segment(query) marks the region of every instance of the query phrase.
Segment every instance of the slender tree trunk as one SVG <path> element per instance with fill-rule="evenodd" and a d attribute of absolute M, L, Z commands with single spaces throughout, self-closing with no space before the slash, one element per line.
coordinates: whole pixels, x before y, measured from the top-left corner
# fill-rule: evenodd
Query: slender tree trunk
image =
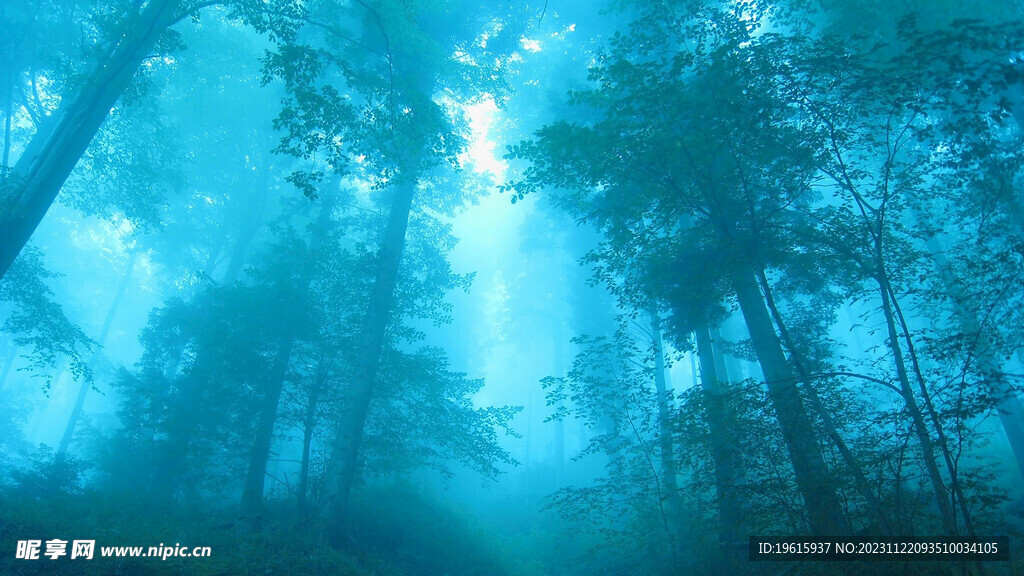
<path fill-rule="evenodd" d="M 41 125 L 15 166 L 9 180 L 10 205 L 0 212 L 0 278 L 4 275 L 29 239 L 55 199 L 62 186 L 135 73 L 142 60 L 149 55 L 159 37 L 179 16 L 180 0 L 151 0 L 138 15 L 130 16 L 124 27 L 125 33 L 89 76 L 77 96 L 67 98 L 52 118 Z"/>
<path fill-rule="evenodd" d="M 251 515 L 262 511 L 266 472 L 280 400 L 295 339 L 296 326 L 286 321 L 279 340 L 278 347 L 262 399 L 256 435 L 250 457 L 250 463 L 241 500 L 242 513 Z M 297 283 L 300 302 L 306 299 L 311 284 L 318 255 L 330 230 L 331 218 L 340 179 L 334 179 L 323 201 L 310 238 L 309 253 L 304 259 Z"/>
<path fill-rule="evenodd" d="M 1024 481 L 1024 404 L 1015 393 L 1007 393 L 997 407 L 998 415 L 1008 441 L 1014 454 L 1018 472 Z"/>
<path fill-rule="evenodd" d="M 266 472 L 270 454 L 279 403 L 294 343 L 294 335 L 290 330 L 281 335 L 274 361 L 269 375 L 267 388 L 264 392 L 260 407 L 256 436 L 251 453 L 248 471 L 241 499 L 241 513 L 247 515 L 253 515 L 262 511 Z"/>
<path fill-rule="evenodd" d="M 884 535 L 892 535 L 891 526 L 874 491 L 864 474 L 863 468 L 841 435 L 830 412 L 826 407 L 818 394 L 806 365 L 803 361 L 794 341 L 776 305 L 771 287 L 764 272 L 763 268 L 759 267 L 756 272 L 769 309 L 785 345 L 790 352 L 790 357 L 813 409 L 821 420 L 826 433 L 829 438 L 837 448 L 847 467 L 853 475 L 856 488 L 868 505 L 873 520 Z"/>
<path fill-rule="evenodd" d="M 309 512 L 309 484 L 311 447 L 316 418 L 316 411 L 319 403 L 320 395 L 326 383 L 326 378 L 318 375 L 318 380 L 311 392 L 306 404 L 303 417 L 303 440 L 298 487 L 297 505 L 300 518 L 306 518 Z"/>
<path fill-rule="evenodd" d="M 554 423 L 555 430 L 554 439 L 556 472 L 555 485 L 561 487 L 565 477 L 565 424 L 563 418 L 557 418 Z M 553 343 L 553 374 L 563 374 L 564 337 L 563 339 L 561 318 L 552 315 L 553 325 L 552 333 Z M 556 411 L 561 411 L 564 405 L 563 399 L 559 398 L 556 407 Z"/>
<path fill-rule="evenodd" d="M 641 451 L 651 473 L 650 477 L 654 484 L 655 491 L 654 496 L 658 507 L 665 536 L 670 552 L 672 566 L 676 566 L 678 562 L 678 551 L 677 538 L 671 526 L 671 514 L 667 503 L 670 499 L 670 495 L 666 493 L 661 474 L 659 474 L 656 464 L 656 459 L 638 428 L 635 421 L 628 410 L 623 410 L 622 415 L 629 426 L 638 447 Z"/>
<path fill-rule="evenodd" d="M 0 184 L 5 185 L 7 180 L 10 155 L 13 108 L 13 89 L 14 75 L 13 70 L 8 75 L 6 102 L 6 108 L 4 134 L 4 145 L 2 159 L 2 164 L 0 164 Z"/>
<path fill-rule="evenodd" d="M 668 398 L 667 370 L 661 330 L 661 322 L 656 303 L 652 300 L 648 311 L 651 328 L 651 337 L 655 363 L 654 378 L 658 408 L 659 454 L 666 513 L 673 526 L 676 540 L 686 527 L 682 520 L 682 506 L 677 477 L 678 470 L 674 456 L 672 426 Z M 685 548 L 686 543 L 673 541 L 672 546 L 674 563 L 676 559 L 676 548 Z"/>
<path fill-rule="evenodd" d="M 256 192 L 246 196 L 247 210 L 241 215 L 237 234 L 223 279 L 224 284 L 233 284 L 237 279 L 245 263 L 247 251 L 263 225 L 263 221 L 266 202 L 269 192 L 271 178 L 270 173 L 270 162 L 265 156 L 260 168 L 261 174 L 254 188 Z"/>
<path fill-rule="evenodd" d="M 958 468 L 949 446 L 950 445 L 941 420 L 932 400 L 932 396 L 921 369 L 919 360 L 907 321 L 903 314 L 896 294 L 887 280 L 885 285 L 890 295 L 893 311 L 901 329 L 904 341 L 907 347 L 907 354 L 924 403 L 924 408 L 936 431 L 937 446 L 943 458 L 950 480 L 950 489 L 954 502 L 958 504 L 966 533 L 971 539 L 975 536 L 970 512 L 959 479 Z"/>
<path fill-rule="evenodd" d="M 654 381 L 657 395 L 660 451 L 663 481 L 674 514 L 679 512 L 678 503 L 679 498 L 677 476 L 677 469 L 673 453 L 672 436 L 672 430 L 666 381 L 666 370 L 661 330 L 661 321 L 657 311 L 656 305 L 652 303 L 648 312 L 652 331 L 651 335 L 655 359 Z"/>
<path fill-rule="evenodd" d="M 134 249 L 130 255 L 124 275 L 106 315 L 97 340 L 98 347 L 102 348 L 105 343 L 117 312 L 129 285 L 138 252 Z M 57 456 L 61 456 L 66 453 L 73 438 L 74 432 L 80 419 L 87 394 L 93 382 L 86 378 L 82 378 L 76 400 L 57 451 Z M 88 372 L 92 373 L 101 353 L 97 351 L 90 359 L 88 366 Z"/>
<path fill-rule="evenodd" d="M 413 180 L 400 183 L 395 187 L 387 225 L 381 242 L 375 276 L 367 311 L 363 321 L 358 352 L 346 400 L 340 412 L 327 473 L 328 491 L 328 520 L 333 530 L 329 537 L 336 543 L 340 543 L 346 528 L 348 499 L 356 474 L 361 443 L 370 402 L 385 341 L 386 332 L 392 313 L 395 291 L 405 244 L 405 237 L 417 182 Z"/>
<path fill-rule="evenodd" d="M 759 362 L 762 368 L 770 398 L 776 413 L 794 470 L 797 486 L 805 502 L 811 531 L 817 535 L 849 534 L 850 530 L 840 504 L 835 485 L 826 466 L 812 423 L 804 408 L 793 371 L 784 354 L 782 346 L 752 271 L 736 269 L 732 274 L 733 286 Z"/>
<path fill-rule="evenodd" d="M 694 332 L 700 363 L 700 382 L 707 408 L 707 423 L 710 435 L 710 446 L 715 468 L 716 493 L 719 516 L 719 544 L 724 548 L 732 548 L 742 540 L 744 505 L 745 500 L 741 486 L 742 474 L 739 468 L 734 434 L 731 428 L 733 422 L 727 396 L 717 373 L 714 349 L 708 326 L 701 326 Z"/>
<path fill-rule="evenodd" d="M 902 349 L 899 344 L 899 337 L 893 313 L 887 281 L 882 277 L 877 279 L 880 291 L 882 309 L 886 324 L 889 348 L 893 355 L 893 359 L 900 385 L 901 394 L 913 424 L 914 430 L 922 449 L 925 468 L 931 483 L 936 504 L 939 510 L 944 530 L 949 535 L 956 535 L 956 522 L 949 497 L 936 461 L 934 443 L 928 431 L 927 426 L 910 384 Z"/>
<path fill-rule="evenodd" d="M 1000 399 L 997 408 L 997 413 L 1015 458 L 1015 463 L 1021 480 L 1024 480 L 1024 406 L 1013 387 L 1001 376 L 1002 364 L 995 351 L 991 340 L 983 330 L 982 324 L 976 315 L 966 308 L 967 297 L 960 287 L 965 284 L 957 276 L 938 241 L 933 237 L 927 244 L 932 258 L 942 273 L 946 286 L 950 287 L 956 319 L 963 333 L 969 335 L 976 335 L 976 344 L 972 352 L 975 358 L 976 370 L 990 387 L 990 393 L 995 397 Z"/>
<path fill-rule="evenodd" d="M 226 235 L 222 230 L 218 230 L 219 232 L 215 238 L 208 255 L 202 273 L 203 277 L 212 278 L 221 260 L 221 254 L 227 241 Z"/>
<path fill-rule="evenodd" d="M 723 338 L 719 327 L 715 326 L 709 330 L 714 352 L 715 372 L 719 382 L 735 383 L 742 379 L 735 379 L 730 372 L 728 359 L 723 349 Z"/>

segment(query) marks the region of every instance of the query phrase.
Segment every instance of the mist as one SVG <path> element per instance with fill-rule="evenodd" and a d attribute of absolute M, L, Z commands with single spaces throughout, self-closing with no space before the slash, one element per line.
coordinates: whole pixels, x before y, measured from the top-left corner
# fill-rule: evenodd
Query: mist
<path fill-rule="evenodd" d="M 566 575 L 1017 574 L 1022 566 L 1024 518 L 1024 195 L 1024 15 L 1016 3 L 903 2 L 897 6 L 812 0 L 766 2 L 537 2 L 381 0 L 6 0 L 0 7 L 0 443 L 0 574 Z"/>

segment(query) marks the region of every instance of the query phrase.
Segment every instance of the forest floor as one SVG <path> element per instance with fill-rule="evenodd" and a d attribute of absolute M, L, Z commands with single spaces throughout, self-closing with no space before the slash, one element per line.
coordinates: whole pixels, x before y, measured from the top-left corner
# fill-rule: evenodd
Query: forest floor
<path fill-rule="evenodd" d="M 222 509 L 181 507 L 162 511 L 142 503 L 90 493 L 29 499 L 0 495 L 0 540 L 22 547 L 28 539 L 40 540 L 35 559 L 20 558 L 25 550 L 8 550 L 0 555 L 0 574 L 118 575 L 261 576 L 288 575 L 360 576 L 497 575 L 510 573 L 501 567 L 497 551 L 489 549 L 482 534 L 462 519 L 423 499 L 393 493 L 375 503 L 372 515 L 356 506 L 349 545 L 339 550 L 326 543 L 317 520 L 298 518 L 290 508 L 269 503 L 267 514 L 251 517 L 237 516 L 237 508 L 226 506 Z M 92 558 L 71 556 L 76 541 L 95 541 Z M 46 554 L 55 540 L 64 541 L 63 554 L 52 558 Z M 206 557 L 184 557 L 196 553 Z"/>

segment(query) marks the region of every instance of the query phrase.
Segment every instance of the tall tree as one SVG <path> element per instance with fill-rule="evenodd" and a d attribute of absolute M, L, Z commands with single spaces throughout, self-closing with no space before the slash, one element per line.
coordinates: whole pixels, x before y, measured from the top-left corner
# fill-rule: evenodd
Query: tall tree
<path fill-rule="evenodd" d="M 262 508 L 267 467 L 279 405 L 293 348 L 301 327 L 295 322 L 281 322 L 276 350 L 263 388 L 256 431 L 241 501 L 243 514 L 256 515 Z M 284 296 L 281 301 L 308 302 L 308 293 L 320 258 L 323 245 L 334 224 L 332 216 L 337 200 L 339 182 L 336 178 L 328 184 L 329 188 L 321 197 L 319 213 L 310 228 L 308 247 L 300 259 L 301 263 L 295 276 L 288 279 L 295 283 L 280 291 Z"/>
<path fill-rule="evenodd" d="M 620 558 L 612 560 L 598 556 L 591 560 L 596 563 L 612 561 L 648 571 L 653 565 L 669 572 L 685 565 L 686 529 L 675 477 L 669 477 L 675 470 L 670 454 L 660 450 L 672 442 L 672 424 L 663 420 L 660 393 L 655 379 L 659 363 L 654 355 L 645 353 L 651 344 L 632 339 L 626 318 L 620 317 L 618 330 L 610 337 L 578 336 L 572 341 L 580 350 L 567 374 L 545 378 L 542 382 L 547 391 L 548 405 L 562 405 L 552 418 L 562 419 L 572 415 L 596 432 L 578 457 L 601 455 L 606 459 L 603 473 L 590 486 L 562 488 L 553 495 L 554 502 L 563 515 L 584 525 L 581 530 L 606 534 L 598 546 L 612 548 Z"/>
<path fill-rule="evenodd" d="M 710 436 L 711 454 L 714 461 L 715 486 L 719 516 L 719 545 L 724 546 L 734 546 L 744 532 L 743 519 L 745 513 L 742 489 L 743 474 L 740 458 L 735 446 L 736 431 L 732 430 L 735 420 L 730 414 L 726 378 L 718 373 L 715 346 L 707 326 L 696 329 L 694 333 L 697 352 L 700 358 L 700 384 L 704 394 L 708 413 L 707 424 Z"/>
<path fill-rule="evenodd" d="M 706 288 L 709 296 L 733 292 L 738 300 L 781 427 L 812 530 L 823 535 L 848 530 L 833 478 L 826 465 L 813 426 L 755 280 L 755 272 L 785 252 L 766 252 L 766 246 L 781 245 L 776 231 L 786 219 L 786 206 L 807 202 L 805 167 L 810 157 L 791 157 L 778 140 L 762 138 L 764 132 L 776 130 L 788 112 L 771 101 L 771 76 L 751 53 L 751 22 L 732 12 L 707 6 L 693 15 L 660 5 L 641 12 L 628 35 L 617 36 L 591 73 L 599 82 L 597 89 L 573 94 L 574 102 L 600 110 L 602 118 L 589 124 L 557 123 L 538 131 L 538 140 L 510 147 L 509 157 L 531 160 L 523 178 L 508 185 L 518 197 L 545 185 L 563 188 L 562 204 L 606 232 L 605 249 L 596 255 L 609 276 L 627 276 L 635 258 L 652 262 L 641 271 L 678 263 L 689 250 L 714 254 L 707 261 L 714 271 Z M 704 307 L 714 305 L 714 298 L 704 298 Z M 652 288 L 665 291 L 664 283 Z M 667 24 L 681 20 L 687 25 Z"/>
<path fill-rule="evenodd" d="M 936 232 L 913 227 L 908 205 L 931 203 L 940 210 L 959 211 L 957 199 L 942 209 L 962 184 L 963 160 L 982 153 L 995 159 L 981 168 L 998 182 L 1019 169 L 1019 157 L 991 132 L 1008 113 L 991 86 L 1004 82 L 1005 72 L 999 64 L 965 69 L 965 62 L 982 54 L 998 55 L 1020 41 L 1016 35 L 985 26 L 954 31 L 921 32 L 912 18 L 903 21 L 896 36 L 908 47 L 892 54 L 885 45 L 866 52 L 852 52 L 840 37 L 788 39 L 784 50 L 794 49 L 796 58 L 781 65 L 781 97 L 807 114 L 800 124 L 805 143 L 813 145 L 821 178 L 835 188 L 832 206 L 823 206 L 815 218 L 820 219 L 822 241 L 857 270 L 856 275 L 875 292 L 901 397 L 912 420 L 943 527 L 948 534 L 957 533 L 960 523 L 971 534 L 971 517 L 941 414 L 935 386 L 926 378 L 927 359 L 921 347 L 922 338 L 907 319 L 907 302 L 913 302 L 914 284 L 924 277 L 929 258 L 921 249 L 922 235 Z M 962 299 L 946 290 L 945 298 Z M 841 54 L 844 62 L 837 66 L 835 58 Z"/>
<path fill-rule="evenodd" d="M 115 104 L 130 83 L 141 62 L 150 55 L 170 26 L 188 14 L 183 0 L 155 0 L 144 5 L 135 3 L 125 7 L 124 18 L 111 29 L 103 50 L 96 55 L 94 67 L 78 87 L 74 96 L 69 95 L 51 117 L 37 126 L 37 131 L 4 182 L 4 201 L 0 206 L 0 278 L 4 275 L 27 242 L 58 194 L 65 181 Z"/>
<path fill-rule="evenodd" d="M 500 89 L 497 70 L 485 72 L 484 61 L 502 60 L 487 44 L 473 41 L 481 34 L 502 35 L 503 15 L 484 3 L 453 2 L 438 4 L 373 1 L 348 5 L 325 2 L 309 13 L 309 38 L 280 48 L 267 59 L 268 73 L 283 80 L 288 93 L 278 126 L 286 132 L 280 149 L 305 159 L 321 153 L 330 171 L 357 171 L 389 196 L 388 218 L 379 238 L 376 270 L 362 326 L 358 353 L 343 412 L 339 418 L 329 468 L 332 522 L 343 524 L 348 498 L 356 473 L 364 428 L 392 313 L 406 239 L 406 232 L 415 197 L 429 195 L 428 172 L 443 162 L 453 163 L 463 143 L 463 128 L 456 109 L 440 102 L 436 95 L 443 91 L 459 101 L 479 97 L 480 91 Z M 444 212 L 459 203 L 458 195 L 422 197 L 421 204 Z M 292 181 L 312 192 L 312 184 L 324 175 L 315 170 L 293 175 Z M 473 14 L 471 19 L 441 17 L 456 14 Z"/>

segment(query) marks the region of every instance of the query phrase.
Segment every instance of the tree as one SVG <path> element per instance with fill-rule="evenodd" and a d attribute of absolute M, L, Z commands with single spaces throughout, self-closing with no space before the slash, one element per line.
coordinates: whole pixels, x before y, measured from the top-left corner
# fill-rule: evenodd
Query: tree
<path fill-rule="evenodd" d="M 666 13 L 663 5 L 644 13 L 632 24 L 630 34 L 617 37 L 592 72 L 599 88 L 572 95 L 575 103 L 602 111 L 601 119 L 588 125 L 559 122 L 538 131 L 538 140 L 511 147 L 507 157 L 528 159 L 531 163 L 521 180 L 507 185 L 519 197 L 546 184 L 564 189 L 562 204 L 605 231 L 607 248 L 597 256 L 612 275 L 625 275 L 636 254 L 653 261 L 674 262 L 693 244 L 716 255 L 716 275 L 711 286 L 734 293 L 745 320 L 777 414 L 813 531 L 823 534 L 848 530 L 834 485 L 788 363 L 754 276 L 781 253 L 767 250 L 787 215 L 786 206 L 808 201 L 802 170 L 810 158 L 790 156 L 778 141 L 760 136 L 777 129 L 788 112 L 770 100 L 771 76 L 765 73 L 764 62 L 751 53 L 749 24 L 735 14 L 709 6 L 693 15 Z M 693 50 L 679 49 L 689 42 L 697 47 Z M 687 26 L 672 25 L 681 18 Z"/>
<path fill-rule="evenodd" d="M 293 348 L 298 335 L 307 328 L 296 322 L 282 322 L 276 336 L 278 340 L 268 376 L 263 388 L 255 439 L 253 445 L 241 503 L 243 513 L 255 515 L 261 511 L 264 492 L 264 482 L 279 405 Z M 336 191 L 330 191 L 319 205 L 319 213 L 310 227 L 309 241 L 300 260 L 302 264 L 287 277 L 283 287 L 275 277 L 268 278 L 270 284 L 268 292 L 279 294 L 280 301 L 305 304 L 309 302 L 309 292 L 325 241 L 332 231 L 332 215 L 336 202 Z M 291 255 L 300 251 L 292 249 Z"/>
<path fill-rule="evenodd" d="M 0 279 L 0 302 L 8 302 L 12 308 L 5 318 L 2 328 L 3 332 L 14 336 L 14 343 L 17 347 L 31 350 L 24 355 L 34 375 L 44 379 L 43 389 L 47 392 L 52 382 L 52 375 L 48 370 L 56 367 L 59 361 L 66 359 L 73 377 L 91 386 L 92 372 L 86 357 L 95 344 L 79 327 L 67 318 L 59 304 L 55 301 L 53 292 L 47 284 L 48 279 L 56 278 L 56 274 L 45 269 L 40 251 L 31 247 L 11 270 L 11 278 Z M 12 362 L 8 361 L 0 378 L 0 386 L 10 373 Z"/>
<path fill-rule="evenodd" d="M 325 2 L 307 15 L 306 26 L 310 39 L 284 44 L 267 58 L 268 76 L 282 79 L 287 93 L 277 127 L 285 133 L 280 150 L 305 159 L 322 153 L 328 169 L 337 172 L 355 171 L 389 195 L 388 219 L 379 240 L 376 270 L 360 332 L 360 343 L 344 410 L 339 419 L 329 467 L 332 523 L 343 525 L 349 492 L 355 479 L 363 433 L 391 318 L 414 196 L 430 194 L 428 172 L 444 163 L 453 163 L 464 141 L 457 110 L 435 96 L 444 91 L 457 102 L 480 96 L 481 91 L 499 89 L 498 73 L 481 63 L 500 55 L 472 40 L 481 33 L 500 33 L 491 17 L 502 16 L 491 7 L 470 2 L 431 4 L 373 1 L 350 6 Z M 316 167 L 310 172 L 293 174 L 291 180 L 311 194 L 324 172 Z M 443 191 L 421 204 L 442 212 L 459 203 L 458 197 Z M 473 19 L 438 18 L 443 14 L 473 14 Z"/>
<path fill-rule="evenodd" d="M 658 360 L 654 354 L 646 354 L 629 335 L 625 324 L 620 317 L 620 327 L 612 337 L 578 336 L 572 341 L 580 350 L 567 374 L 545 378 L 542 382 L 547 392 L 547 404 L 562 406 L 551 419 L 563 419 L 571 415 L 596 432 L 577 459 L 599 454 L 607 458 L 604 475 L 599 477 L 590 486 L 564 488 L 553 494 L 553 504 L 564 516 L 580 525 L 582 530 L 603 535 L 594 548 L 621 547 L 617 552 L 632 570 L 643 570 L 655 573 L 685 565 L 683 550 L 682 514 L 676 482 L 673 462 L 671 454 L 658 449 L 672 443 L 672 425 L 663 419 L 661 402 L 668 403 L 657 386 Z M 652 531 L 658 534 L 656 541 L 649 536 Z"/>
<path fill-rule="evenodd" d="M 125 18 L 109 31 L 111 41 L 96 55 L 94 68 L 82 83 L 75 96 L 66 98 L 52 117 L 38 126 L 36 133 L 4 181 L 3 202 L 0 206 L 0 276 L 5 275 L 56 197 L 67 178 L 118 99 L 129 85 L 139 65 L 161 41 L 170 39 L 166 32 L 171 25 L 189 14 L 186 3 L 180 0 L 159 0 L 129 8 Z"/>
<path fill-rule="evenodd" d="M 782 98 L 808 114 L 800 123 L 804 141 L 814 152 L 822 178 L 835 187 L 832 206 L 824 206 L 813 217 L 821 221 L 821 240 L 856 270 L 855 278 L 875 288 L 900 393 L 913 423 L 945 532 L 955 534 L 961 521 L 969 534 L 973 528 L 933 386 L 925 379 L 926 364 L 912 323 L 908 321 L 904 299 L 913 301 L 913 282 L 926 276 L 928 258 L 915 245 L 921 237 L 908 217 L 909 206 L 934 202 L 929 198 L 942 198 L 935 208 L 950 200 L 952 208 L 961 204 L 940 191 L 943 186 L 956 185 L 965 172 L 961 160 L 982 153 L 997 159 L 981 168 L 998 181 L 1019 170 L 1018 154 L 1005 152 L 1007 143 L 991 137 L 992 124 L 984 118 L 998 119 L 1008 114 L 989 87 L 1005 75 L 1000 66 L 964 69 L 966 59 L 978 53 L 999 54 L 1018 40 L 986 26 L 921 34 L 911 19 L 903 22 L 898 36 L 909 48 L 888 57 L 883 46 L 866 53 L 852 53 L 832 35 L 804 42 L 787 39 L 785 50 L 797 46 L 794 60 L 780 67 Z M 949 486 L 938 466 L 945 463 Z"/>
<path fill-rule="evenodd" d="M 138 251 L 132 251 L 130 255 L 121 281 L 118 286 L 113 300 L 106 314 L 101 328 L 96 340 L 97 346 L 104 346 L 114 322 L 116 314 L 131 282 L 133 269 L 138 255 Z M 91 378 L 82 379 L 74 405 L 56 454 L 60 457 L 67 453 L 74 436 L 75 431 L 82 414 L 86 397 L 89 390 L 93 385 Z M 89 373 L 93 372 L 99 359 L 98 351 L 92 355 L 86 368 Z"/>
<path fill-rule="evenodd" d="M 744 521 L 746 499 L 742 485 L 744 480 L 743 463 L 740 457 L 740 451 L 736 449 L 738 431 L 734 429 L 737 424 L 737 419 L 730 401 L 728 380 L 718 373 L 716 358 L 721 352 L 712 340 L 710 330 L 704 325 L 693 333 L 700 361 L 700 381 L 710 452 L 714 467 L 714 480 L 719 518 L 719 546 L 735 546 L 745 530 Z"/>

